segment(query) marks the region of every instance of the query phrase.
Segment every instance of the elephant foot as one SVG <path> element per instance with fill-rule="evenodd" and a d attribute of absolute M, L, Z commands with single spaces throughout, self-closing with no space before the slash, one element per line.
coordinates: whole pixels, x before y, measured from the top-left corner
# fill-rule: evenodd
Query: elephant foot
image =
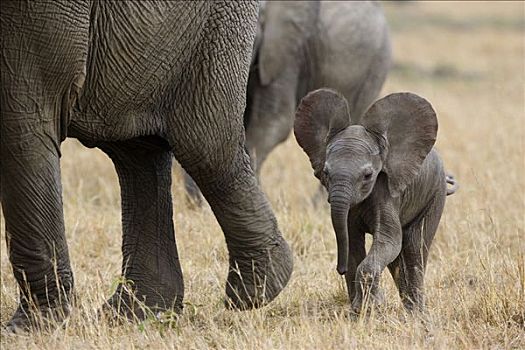
<path fill-rule="evenodd" d="M 46 329 L 54 329 L 63 325 L 67 319 L 71 311 L 71 307 L 69 303 L 63 303 L 59 306 L 51 308 L 47 307 L 34 310 L 23 307 L 21 303 L 17 308 L 14 314 L 10 320 L 5 326 L 5 329 L 9 332 L 16 333 L 20 333 L 32 331 L 36 331 Z"/>
<path fill-rule="evenodd" d="M 182 311 L 183 305 L 182 306 L 183 296 L 177 295 L 171 291 L 166 291 L 164 287 L 154 288 L 147 288 L 148 294 L 144 293 L 138 288 L 132 288 L 127 284 L 120 284 L 115 292 L 102 307 L 102 314 L 110 319 L 115 320 L 141 321 L 151 317 L 158 318 L 160 314 L 168 311 L 172 311 L 179 315 Z"/>
<path fill-rule="evenodd" d="M 227 280 L 226 289 L 226 298 L 225 303 L 226 307 L 242 310 L 257 308 L 261 307 L 272 301 L 281 291 L 289 281 L 293 267 L 292 254 L 289 246 L 285 240 L 279 236 L 274 244 L 269 248 L 257 251 L 257 253 L 244 256 L 230 256 L 230 268 Z"/>
<path fill-rule="evenodd" d="M 373 308 L 377 308 L 381 307 L 384 303 L 384 293 L 378 288 L 374 288 L 374 290 L 369 292 L 361 293 L 357 293 L 352 302 L 351 307 L 351 312 L 356 315 L 366 312 Z"/>

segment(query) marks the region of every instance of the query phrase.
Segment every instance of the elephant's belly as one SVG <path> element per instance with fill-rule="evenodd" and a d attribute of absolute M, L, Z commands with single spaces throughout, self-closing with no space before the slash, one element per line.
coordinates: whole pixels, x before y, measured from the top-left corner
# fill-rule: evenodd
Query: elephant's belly
<path fill-rule="evenodd" d="M 401 221 L 402 227 L 412 222 L 421 212 L 425 211 L 430 202 L 434 199 L 435 196 L 445 195 L 446 189 L 445 178 L 445 174 L 442 163 L 435 149 L 432 149 L 429 153 L 424 161 L 418 174 L 403 193 L 402 200 L 400 205 Z"/>
<path fill-rule="evenodd" d="M 157 134 L 162 132 L 164 119 L 162 114 L 174 108 L 176 91 L 185 74 L 191 74 L 188 70 L 200 42 L 209 6 L 206 2 L 201 3 L 185 2 L 164 2 L 154 3 L 142 2 L 99 2 L 93 10 L 91 39 L 85 80 L 70 123 L 71 136 L 95 140 L 105 140 L 126 139 L 146 134 Z"/>

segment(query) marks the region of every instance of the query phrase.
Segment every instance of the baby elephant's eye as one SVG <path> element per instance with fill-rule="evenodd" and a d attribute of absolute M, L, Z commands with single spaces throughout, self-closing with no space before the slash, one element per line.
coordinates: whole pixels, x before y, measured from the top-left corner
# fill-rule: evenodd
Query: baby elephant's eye
<path fill-rule="evenodd" d="M 372 179 L 373 173 L 372 171 L 368 171 L 364 173 L 363 178 L 366 181 L 370 181 Z"/>

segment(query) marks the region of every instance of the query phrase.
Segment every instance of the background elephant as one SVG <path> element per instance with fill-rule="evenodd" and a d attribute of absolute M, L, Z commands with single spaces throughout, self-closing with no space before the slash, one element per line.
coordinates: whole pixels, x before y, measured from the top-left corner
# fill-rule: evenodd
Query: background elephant
<path fill-rule="evenodd" d="M 447 195 L 454 191 L 447 191 L 447 180 L 441 159 L 433 148 L 436 138 L 438 125 L 436 115 L 431 105 L 425 99 L 410 93 L 391 94 L 374 103 L 366 113 L 359 124 L 352 125 L 347 101 L 342 95 L 330 89 L 319 89 L 308 94 L 301 102 L 296 114 L 294 130 L 298 142 L 310 159 L 315 175 L 328 191 L 333 226 L 336 234 L 338 250 L 338 272 L 345 275 L 353 312 L 360 312 L 365 292 L 370 291 L 373 300 L 381 302 L 381 294 L 378 289 L 380 273 L 388 266 L 398 288 L 405 307 L 410 310 L 422 310 L 424 305 L 423 292 L 423 281 L 429 250 L 440 220 Z M 364 235 L 367 231 L 373 235 L 373 243 L 366 256 Z"/>
<path fill-rule="evenodd" d="M 302 1 L 268 1 L 262 3 L 258 23 L 259 27 L 249 76 L 247 102 L 244 118 L 246 133 L 246 143 L 255 173 L 260 174 L 262 165 L 271 151 L 279 144 L 286 140 L 292 129 L 295 110 L 301 98 L 309 91 L 325 86 L 333 88 L 341 92 L 349 102 L 349 107 L 355 122 L 359 122 L 361 116 L 369 105 L 376 99 L 386 78 L 391 62 L 391 50 L 387 24 L 381 6 L 375 2 L 348 1 L 336 2 Z M 193 199 L 199 202 L 198 190 L 186 174 L 185 179 L 187 191 Z"/>
<path fill-rule="evenodd" d="M 182 306 L 183 282 L 174 235 L 170 187 L 172 153 L 198 184 L 213 210 L 226 238 L 230 267 L 226 289 L 229 303 L 238 308 L 257 307 L 273 299 L 287 283 L 292 269 L 291 253 L 280 233 L 272 210 L 259 188 L 244 147 L 242 116 L 258 6 L 256 2 L 144 2 L 37 2 L 1 1 L 2 54 L 1 61 L 1 197 L 10 260 L 20 288 L 20 304 L 9 325 L 25 327 L 32 321 L 28 315 L 31 304 L 45 315 L 63 316 L 67 314 L 74 284 L 64 232 L 60 171 L 60 143 L 68 136 L 77 138 L 85 145 L 102 149 L 114 162 L 121 188 L 123 239 L 123 277 L 131 282 L 133 294 L 149 308 L 163 309 Z M 141 314 L 133 305 L 129 291 L 121 286 L 109 301 L 110 306 L 125 305 L 119 312 Z"/>

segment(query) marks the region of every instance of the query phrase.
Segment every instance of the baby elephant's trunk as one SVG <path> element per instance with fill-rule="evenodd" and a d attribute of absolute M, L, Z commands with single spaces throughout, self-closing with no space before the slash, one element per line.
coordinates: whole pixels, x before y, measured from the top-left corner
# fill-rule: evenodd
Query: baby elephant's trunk
<path fill-rule="evenodd" d="M 349 208 L 348 200 L 342 196 L 334 195 L 331 194 L 330 198 L 331 210 L 331 216 L 332 222 L 336 236 L 337 244 L 337 254 L 338 258 L 337 263 L 337 272 L 342 275 L 347 272 L 348 256 L 349 245 L 348 242 L 348 230 L 347 223 Z"/>
<path fill-rule="evenodd" d="M 458 189 L 459 187 L 459 185 L 452 174 L 448 173 L 446 175 L 446 184 L 451 185 L 450 189 L 447 185 L 447 190 L 446 194 L 447 196 L 450 195 L 454 194 Z"/>

